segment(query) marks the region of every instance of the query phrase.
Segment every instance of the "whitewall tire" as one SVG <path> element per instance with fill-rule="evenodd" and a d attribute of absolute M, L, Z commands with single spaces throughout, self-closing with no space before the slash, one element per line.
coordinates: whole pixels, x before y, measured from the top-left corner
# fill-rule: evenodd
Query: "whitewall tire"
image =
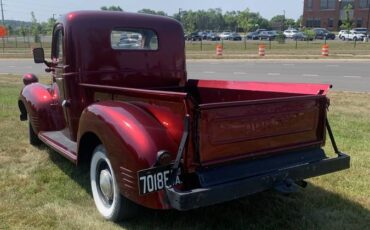
<path fill-rule="evenodd" d="M 99 145 L 94 149 L 93 154 L 91 161 L 90 168 L 90 177 L 92 193 L 95 204 L 98 210 L 103 217 L 108 220 L 113 221 L 118 221 L 122 219 L 127 219 L 132 217 L 136 214 L 137 210 L 137 206 L 132 202 L 126 198 L 121 195 L 117 184 L 116 177 L 109 159 L 107 158 L 106 150 L 103 145 Z"/>

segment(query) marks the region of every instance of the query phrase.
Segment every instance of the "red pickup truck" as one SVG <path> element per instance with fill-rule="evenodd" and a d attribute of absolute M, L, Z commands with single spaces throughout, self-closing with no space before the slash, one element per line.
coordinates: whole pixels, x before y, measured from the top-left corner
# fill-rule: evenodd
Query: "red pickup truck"
<path fill-rule="evenodd" d="M 45 60 L 43 48 L 33 49 L 35 63 L 46 63 L 46 71 L 51 73 L 52 81 L 49 85 L 38 83 L 38 78 L 31 73 L 23 76 L 24 85 L 19 98 L 20 119 L 29 121 L 29 142 L 34 145 L 44 143 L 76 164 L 87 162 L 90 166 L 91 189 L 97 209 L 105 218 L 113 221 L 134 216 L 141 206 L 154 209 L 168 209 L 187 210 L 235 199 L 272 188 L 288 192 L 298 185 L 305 185 L 304 179 L 349 168 L 351 158 L 337 149 L 327 118 L 328 100 L 326 93 L 331 86 L 327 84 L 307 84 L 188 80 L 185 63 L 184 35 L 181 24 L 171 18 L 141 14 L 94 11 L 80 11 L 66 14 L 54 27 L 50 61 Z M 338 156 L 334 158 L 328 158 L 322 148 L 325 143 L 326 129 Z"/>

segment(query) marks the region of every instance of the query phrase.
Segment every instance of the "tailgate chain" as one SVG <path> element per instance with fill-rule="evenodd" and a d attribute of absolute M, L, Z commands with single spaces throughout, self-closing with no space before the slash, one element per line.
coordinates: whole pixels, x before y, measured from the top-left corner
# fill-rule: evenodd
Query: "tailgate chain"
<path fill-rule="evenodd" d="M 341 156 L 343 153 L 338 149 L 333 133 L 331 127 L 327 118 L 326 117 L 326 121 L 328 133 L 332 144 L 334 150 L 337 155 Z"/>
<path fill-rule="evenodd" d="M 172 168 L 172 172 L 170 176 L 169 184 L 171 185 L 175 184 L 175 183 L 178 173 L 180 167 L 180 163 L 183 153 L 185 146 L 189 133 L 189 128 L 190 118 L 189 114 L 186 114 L 185 118 L 184 116 L 184 129 L 180 143 L 177 154 L 175 162 Z"/>

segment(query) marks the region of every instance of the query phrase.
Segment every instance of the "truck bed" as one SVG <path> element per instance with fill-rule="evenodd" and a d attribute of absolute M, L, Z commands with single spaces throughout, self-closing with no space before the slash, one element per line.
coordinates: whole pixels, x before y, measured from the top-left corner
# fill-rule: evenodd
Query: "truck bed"
<path fill-rule="evenodd" d="M 282 151 L 296 149 L 309 146 L 319 146 L 324 144 L 325 138 L 325 122 L 328 100 L 325 95 L 330 85 L 304 84 L 256 83 L 247 83 L 224 81 L 195 81 L 189 83 L 189 90 L 197 104 L 197 122 L 195 134 L 196 157 L 203 166 L 243 158 L 248 158 L 277 153 Z"/>
<path fill-rule="evenodd" d="M 325 144 L 325 131 L 326 111 L 328 104 L 326 93 L 331 86 L 327 84 L 262 83 L 252 82 L 215 81 L 198 80 L 189 80 L 185 87 L 158 88 L 147 90 L 123 88 L 108 86 L 116 91 L 112 94 L 96 93 L 95 100 L 100 101 L 106 98 L 121 101 L 129 101 L 149 112 L 161 122 L 172 125 L 170 130 L 174 136 L 176 142 L 180 142 L 182 127 L 180 121 L 186 110 L 192 116 L 191 141 L 186 158 L 186 164 L 189 168 L 193 164 L 209 165 L 247 158 L 252 158 L 277 154 L 280 152 L 309 147 L 319 147 Z M 179 116 L 171 122 L 163 119 L 163 112 L 158 111 L 158 108 L 163 108 L 171 105 L 171 110 L 177 111 Z M 84 87 L 93 87 L 104 91 L 107 87 L 83 84 Z M 145 103 L 137 103 L 137 101 L 145 101 Z M 184 105 L 189 106 L 185 110 Z M 188 100 L 185 104 L 183 100 Z"/>

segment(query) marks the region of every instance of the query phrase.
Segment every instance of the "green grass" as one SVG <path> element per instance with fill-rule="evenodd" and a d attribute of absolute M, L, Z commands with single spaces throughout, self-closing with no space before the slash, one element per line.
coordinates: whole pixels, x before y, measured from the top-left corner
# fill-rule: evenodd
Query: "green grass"
<path fill-rule="evenodd" d="M 86 168 L 78 168 L 55 152 L 46 147 L 35 148 L 28 144 L 27 123 L 18 121 L 19 114 L 17 106 L 17 97 L 22 86 L 20 76 L 0 75 L 0 229 L 161 229 L 337 229 L 369 229 L 370 218 L 370 94 L 362 93 L 330 92 L 331 104 L 329 115 L 338 144 L 342 150 L 349 153 L 352 158 L 350 170 L 310 179 L 308 188 L 286 197 L 273 191 L 268 191 L 238 200 L 218 205 L 185 212 L 171 211 L 145 211 L 135 220 L 118 224 L 107 222 L 102 219 L 95 208 L 90 191 L 89 181 Z M 46 83 L 49 78 L 40 78 Z M 326 150 L 331 151 L 329 142 Z"/>

